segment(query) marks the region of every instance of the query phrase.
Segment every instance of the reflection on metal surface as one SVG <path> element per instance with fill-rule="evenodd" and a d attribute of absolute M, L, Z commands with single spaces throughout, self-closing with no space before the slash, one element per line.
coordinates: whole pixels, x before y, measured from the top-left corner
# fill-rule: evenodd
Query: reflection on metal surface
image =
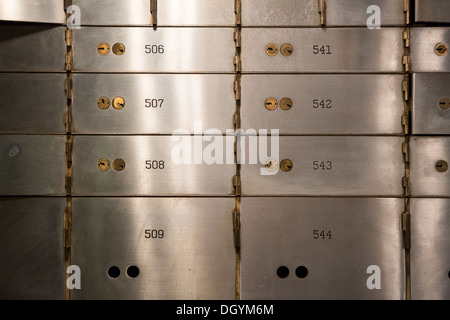
<path fill-rule="evenodd" d="M 437 196 L 448 197 L 450 194 L 450 178 L 449 173 L 445 168 L 444 162 L 448 163 L 450 160 L 450 137 L 438 137 L 434 138 L 422 137 L 413 137 L 410 142 L 410 148 L 411 152 L 410 163 L 411 194 L 414 196 Z"/>
<path fill-rule="evenodd" d="M 401 151 L 403 138 L 399 137 L 279 137 L 280 159 L 289 158 L 295 165 L 290 172 L 279 172 L 273 175 L 260 175 L 262 164 L 249 164 L 248 158 L 241 166 L 242 195 L 324 195 L 343 196 L 347 195 L 370 196 L 401 196 L 403 192 L 401 183 L 404 169 L 404 165 Z M 260 159 L 261 163 L 271 160 L 270 156 L 262 154 Z M 248 149 L 252 142 L 247 136 L 245 156 L 249 154 Z"/>
<path fill-rule="evenodd" d="M 235 173 L 235 164 L 207 164 L 203 157 L 202 164 L 194 164 L 194 150 L 183 150 L 191 155 L 190 164 L 172 162 L 173 153 L 177 155 L 177 147 L 187 139 L 191 140 L 190 147 L 194 148 L 197 143 L 192 136 L 188 137 L 176 137 L 180 139 L 174 141 L 171 136 L 73 136 L 73 195 L 105 195 L 110 196 L 125 195 L 129 196 L 138 195 L 231 195 L 232 189 L 232 178 Z M 126 169 L 122 171 L 109 170 L 104 172 L 99 171 L 99 162 L 101 158 L 110 159 L 122 159 L 126 164 Z M 202 143 L 205 151 L 210 142 L 203 142 L 199 141 L 199 147 Z M 226 142 L 223 146 L 223 156 L 227 155 Z"/>
<path fill-rule="evenodd" d="M 450 134 L 450 129 L 449 125 L 450 121 L 450 101 L 448 97 L 450 97 L 450 89 L 448 85 L 450 78 L 450 74 L 445 73 L 441 74 L 428 74 L 420 73 L 418 74 L 413 74 L 413 80 L 412 129 L 414 134 Z"/>
<path fill-rule="evenodd" d="M 66 173 L 65 144 L 65 136 L 29 136 L 21 135 L 19 136 L 0 136 L 0 195 L 65 195 L 65 177 Z"/>
<path fill-rule="evenodd" d="M 195 124 L 201 122 L 201 132 L 213 128 L 217 129 L 224 133 L 229 129 L 233 128 L 233 115 L 235 111 L 235 101 L 233 87 L 234 75 L 165 75 L 161 74 L 149 75 L 128 75 L 73 74 L 73 124 L 74 132 L 79 134 L 171 134 L 174 130 L 183 129 L 193 134 L 196 130 Z M 120 95 L 126 102 L 126 107 L 119 112 L 114 109 L 103 110 L 109 105 L 108 101 Z"/>
<path fill-rule="evenodd" d="M 80 290 L 71 291 L 71 299 L 233 299 L 235 284 L 235 265 L 233 239 L 233 229 L 231 215 L 235 205 L 235 199 L 167 198 L 74 198 L 73 202 L 72 231 L 72 263 L 80 266 L 83 273 L 83 284 Z M 139 274 L 135 277 L 130 277 L 130 266 L 137 267 Z"/>
<path fill-rule="evenodd" d="M 318 0 L 242 0 L 242 25 L 246 27 L 251 26 L 320 26 L 320 20 Z M 371 0 L 326 0 L 325 21 L 326 26 L 362 26 L 366 27 L 368 19 L 373 13 L 367 13 L 368 7 L 375 4 L 379 7 L 382 13 L 382 26 L 404 25 L 405 23 L 402 0 L 379 0 L 375 1 Z"/>
<path fill-rule="evenodd" d="M 52 300 L 65 298 L 65 263 L 63 245 L 63 216 L 66 204 L 65 198 L 0 198 L 0 288 L 0 299 L 39 299 Z"/>
<path fill-rule="evenodd" d="M 74 71 L 99 72 L 174 72 L 178 73 L 187 72 L 227 72 L 231 73 L 234 71 L 233 58 L 235 51 L 232 28 L 159 28 L 155 31 L 151 28 L 114 27 L 107 28 L 103 27 L 89 27 L 73 31 L 73 49 Z M 113 43 L 121 42 L 127 49 L 124 55 L 107 55 L 103 56 L 95 53 L 92 49 L 97 47 L 100 42 Z"/>
<path fill-rule="evenodd" d="M 362 72 L 385 72 L 398 73 L 403 71 L 402 62 L 403 53 L 402 28 L 383 28 L 379 30 L 370 30 L 366 28 L 331 28 L 326 30 L 317 28 L 291 28 L 287 29 L 281 28 L 272 28 L 263 30 L 259 28 L 242 28 L 242 48 L 241 55 L 243 72 L 268 72 L 293 73 L 297 72 L 332 73 L 337 72 L 341 73 Z M 276 54 L 275 50 L 270 50 L 271 54 L 261 49 L 271 43 L 280 45 L 290 42 L 295 49 L 289 58 L 283 55 L 269 56 Z"/>
<path fill-rule="evenodd" d="M 414 72 L 450 72 L 450 55 L 448 55 L 448 45 L 450 42 L 450 29 L 443 27 L 424 27 L 422 28 L 416 27 L 411 29 L 411 70 Z"/>
<path fill-rule="evenodd" d="M 65 18 L 64 1 L 54 0 L 39 0 L 38 2 L 35 0 L 0 0 L 0 20 L 27 22 L 52 23 L 56 23 L 61 24 L 65 23 Z"/>
<path fill-rule="evenodd" d="M 0 107 L 0 132 L 11 134 L 65 134 L 64 119 L 64 115 L 67 110 L 66 105 L 66 99 L 64 93 L 64 81 L 67 75 L 61 74 L 31 74 L 9 73 L 0 73 L 0 94 L 1 98 Z"/>
<path fill-rule="evenodd" d="M 448 23 L 450 23 L 450 2 L 446 0 L 415 0 L 415 21 L 418 22 Z"/>
<path fill-rule="evenodd" d="M 403 209 L 403 199 L 378 198 L 373 199 L 337 198 L 250 198 L 242 197 L 241 202 L 241 265 L 240 278 L 242 299 L 404 299 L 404 259 L 402 247 L 402 234 L 399 216 Z M 379 266 L 381 274 L 381 289 L 369 289 L 367 283 L 371 273 L 367 272 L 368 268 L 374 265 Z"/>
<path fill-rule="evenodd" d="M 0 42 L 0 71 L 8 71 L 12 72 L 16 71 L 35 72 L 61 72 L 65 70 L 65 52 L 66 48 L 65 39 L 65 27 L 30 26 L 16 25 L 1 25 Z"/>
<path fill-rule="evenodd" d="M 158 1 L 157 8 L 157 26 L 233 26 L 235 21 L 234 10 L 234 0 L 191 0 L 187 1 L 173 0 Z M 122 0 L 72 0 L 73 4 L 79 6 L 82 12 L 82 25 L 149 25 L 151 22 L 150 0 L 133 0 L 132 4 Z"/>
<path fill-rule="evenodd" d="M 398 75 L 244 75 L 241 81 L 241 118 L 242 128 L 246 130 L 252 128 L 266 128 L 279 129 L 281 134 L 401 134 L 403 130 L 400 120 L 404 111 L 401 85 L 403 77 Z M 269 112 L 260 106 L 267 96 L 277 97 L 269 99 L 281 99 L 281 109 L 288 104 L 293 108 L 288 112 L 279 109 L 273 112 Z M 274 102 L 266 100 L 266 108 L 272 110 L 276 108 Z M 283 97 L 289 97 L 290 101 L 283 102 Z"/>
<path fill-rule="evenodd" d="M 450 238 L 448 232 L 448 227 L 450 223 L 450 199 L 411 199 L 411 298 L 414 300 L 450 300 L 450 256 L 448 248 L 450 243 Z"/>

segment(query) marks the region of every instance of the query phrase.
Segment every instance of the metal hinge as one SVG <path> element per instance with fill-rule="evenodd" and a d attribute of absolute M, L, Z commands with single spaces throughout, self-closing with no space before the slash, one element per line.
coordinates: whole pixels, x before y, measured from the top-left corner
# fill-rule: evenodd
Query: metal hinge
<path fill-rule="evenodd" d="M 241 0 L 235 0 L 235 23 L 236 25 L 240 25 L 241 23 Z"/>
<path fill-rule="evenodd" d="M 71 71 L 73 67 L 73 63 L 72 46 L 72 30 L 67 28 L 65 36 L 66 42 L 66 50 L 65 63 L 65 67 L 66 71 Z"/>
<path fill-rule="evenodd" d="M 150 0 L 150 25 L 153 25 L 155 28 L 157 25 L 157 21 L 158 23 L 157 16 L 157 0 Z"/>
<path fill-rule="evenodd" d="M 407 211 L 406 211 L 402 213 L 402 228 L 404 239 L 404 243 L 405 249 L 410 249 L 411 247 L 411 225 L 410 218 L 411 216 L 409 212 Z"/>
<path fill-rule="evenodd" d="M 233 85 L 235 94 L 235 98 L 236 100 L 240 100 L 241 98 L 241 75 L 239 74 L 235 76 L 235 79 Z"/>
<path fill-rule="evenodd" d="M 405 101 L 409 101 L 409 100 L 410 85 L 409 87 L 410 82 L 409 75 L 406 75 L 403 80 L 402 83 L 402 91 L 404 95 L 404 99 Z"/>
<path fill-rule="evenodd" d="M 403 11 L 405 12 L 406 20 L 406 24 L 409 25 L 410 23 L 410 0 L 403 0 Z"/>
<path fill-rule="evenodd" d="M 240 248 L 240 213 L 238 209 L 237 209 L 233 211 L 233 230 L 235 247 L 238 248 Z"/>
<path fill-rule="evenodd" d="M 72 77 L 70 73 L 67 78 L 66 78 L 64 82 L 64 86 L 65 96 L 68 101 L 71 101 L 73 96 L 72 90 L 73 84 Z"/>
<path fill-rule="evenodd" d="M 236 72 L 240 72 L 241 70 L 241 62 L 240 57 L 239 55 L 235 55 L 233 59 L 233 63 L 235 66 L 235 70 Z"/>
<path fill-rule="evenodd" d="M 240 48 L 241 46 L 241 32 L 240 34 L 239 30 L 235 30 L 237 31 L 234 31 L 233 35 L 235 43 L 236 48 Z"/>
<path fill-rule="evenodd" d="M 405 76 L 402 82 L 402 89 L 404 101 L 404 113 L 402 116 L 402 125 L 404 129 L 404 134 L 409 134 L 410 120 L 410 106 L 409 102 L 410 92 L 410 84 L 409 75 L 405 75 Z"/>
<path fill-rule="evenodd" d="M 326 24 L 326 1 L 324 0 L 318 0 L 318 12 L 320 15 L 320 26 L 325 26 Z"/>
<path fill-rule="evenodd" d="M 402 62 L 404 66 L 404 70 L 407 72 L 411 71 L 410 70 L 410 63 L 411 61 L 410 56 L 406 55 L 404 56 L 403 57 Z"/>
<path fill-rule="evenodd" d="M 402 143 L 402 152 L 404 157 L 404 161 L 405 163 L 409 163 L 409 146 L 407 142 L 403 142 L 405 143 Z"/>
<path fill-rule="evenodd" d="M 240 177 L 236 175 L 233 178 L 233 182 L 234 194 L 236 195 L 240 195 L 241 191 L 241 184 Z"/>
<path fill-rule="evenodd" d="M 66 211 L 65 209 L 64 216 L 64 248 L 71 248 L 71 202 L 71 198 L 67 198 Z"/>
<path fill-rule="evenodd" d="M 408 48 L 410 47 L 410 32 L 409 28 L 403 32 L 403 38 L 405 47 Z"/>

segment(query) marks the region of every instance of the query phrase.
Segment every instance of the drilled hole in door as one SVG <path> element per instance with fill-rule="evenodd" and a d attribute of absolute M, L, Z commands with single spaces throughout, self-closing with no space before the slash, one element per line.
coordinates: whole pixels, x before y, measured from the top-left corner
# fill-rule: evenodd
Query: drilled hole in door
<path fill-rule="evenodd" d="M 288 277 L 289 275 L 289 268 L 285 266 L 280 266 L 277 270 L 277 275 L 278 277 L 283 279 Z"/>
<path fill-rule="evenodd" d="M 126 271 L 128 276 L 132 278 L 136 278 L 139 274 L 140 272 L 138 267 L 136 266 L 129 266 Z"/>
<path fill-rule="evenodd" d="M 297 266 L 295 273 L 297 277 L 302 279 L 307 277 L 308 273 L 308 269 L 304 266 L 299 266 L 298 268 Z"/>
<path fill-rule="evenodd" d="M 111 266 L 108 270 L 108 276 L 112 278 L 118 278 L 120 275 L 120 269 L 116 266 Z"/>

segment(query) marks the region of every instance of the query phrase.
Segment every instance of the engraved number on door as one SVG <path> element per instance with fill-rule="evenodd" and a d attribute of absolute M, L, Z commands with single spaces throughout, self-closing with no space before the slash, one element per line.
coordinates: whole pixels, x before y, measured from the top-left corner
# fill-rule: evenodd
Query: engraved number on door
<path fill-rule="evenodd" d="M 313 105 L 312 105 L 314 109 L 331 109 L 332 107 L 332 103 L 333 103 L 331 99 L 313 99 Z"/>
<path fill-rule="evenodd" d="M 148 108 L 161 108 L 164 102 L 164 99 L 145 99 L 145 107 Z"/>
<path fill-rule="evenodd" d="M 329 45 L 313 45 L 313 54 L 318 55 L 318 54 L 327 55 L 331 55 L 332 53 L 331 46 Z"/>
<path fill-rule="evenodd" d="M 152 45 L 148 44 L 150 45 L 145 45 L 145 53 L 150 54 L 163 54 L 164 52 L 164 45 L 155 45 L 157 44 Z"/>
<path fill-rule="evenodd" d="M 328 171 L 333 169 L 333 165 L 332 161 L 313 161 L 313 169 L 317 171 L 317 170 L 321 170 Z"/>
<path fill-rule="evenodd" d="M 164 238 L 164 230 L 160 229 L 161 230 L 151 229 L 146 229 L 145 232 L 145 238 L 148 239 L 160 239 Z"/>
<path fill-rule="evenodd" d="M 313 230 L 313 239 L 318 239 L 331 240 L 332 238 L 331 230 L 325 231 L 327 230 Z"/>
<path fill-rule="evenodd" d="M 162 160 L 146 160 L 146 169 L 150 170 L 151 169 L 155 170 L 158 169 L 164 169 L 165 167 L 165 162 Z"/>

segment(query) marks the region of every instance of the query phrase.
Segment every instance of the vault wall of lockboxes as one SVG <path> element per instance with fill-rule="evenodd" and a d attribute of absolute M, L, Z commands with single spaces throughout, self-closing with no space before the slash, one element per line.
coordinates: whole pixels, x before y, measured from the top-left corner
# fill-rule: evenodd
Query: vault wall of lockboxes
<path fill-rule="evenodd" d="M 440 0 L 109 0 L 0 0 L 0 299 L 450 299 L 450 178 L 448 168 L 450 157 L 450 1 Z M 279 148 L 260 153 L 256 164 L 249 161 L 254 141 L 261 142 L 264 128 L 268 131 L 267 144 L 279 132 Z M 208 162 L 201 158 L 214 141 L 216 159 L 223 150 L 223 161 Z M 188 141 L 192 148 L 174 152 L 179 141 Z M 79 267 L 81 289 L 76 283 L 71 266 Z M 192 162 L 174 163 L 174 154 Z M 374 24 L 381 16 L 381 28 Z"/>

